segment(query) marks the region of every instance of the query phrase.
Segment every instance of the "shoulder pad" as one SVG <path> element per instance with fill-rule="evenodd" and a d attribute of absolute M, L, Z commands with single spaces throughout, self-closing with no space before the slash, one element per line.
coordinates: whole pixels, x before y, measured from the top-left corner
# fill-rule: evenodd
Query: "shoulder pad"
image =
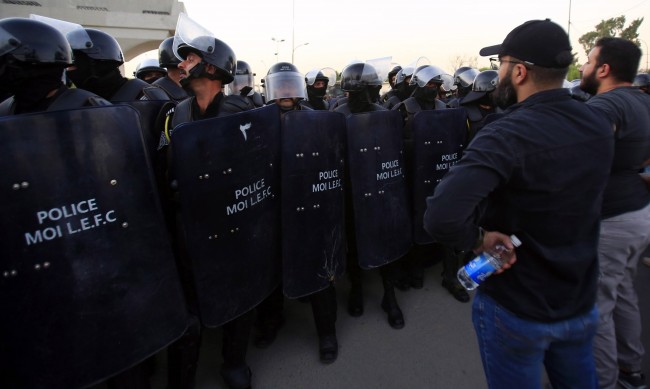
<path fill-rule="evenodd" d="M 142 100 L 160 100 L 165 101 L 170 99 L 169 95 L 161 88 L 154 86 L 150 86 L 142 89 L 144 95 Z"/>
<path fill-rule="evenodd" d="M 417 112 L 421 111 L 421 107 L 420 106 L 417 102 L 415 98 L 408 98 L 402 102 L 406 110 L 409 114 L 414 114 Z"/>
<path fill-rule="evenodd" d="M 237 95 L 230 95 L 228 96 L 224 96 L 223 100 L 221 104 L 220 115 L 240 112 L 250 110 L 255 108 L 252 103 L 248 98 Z"/>

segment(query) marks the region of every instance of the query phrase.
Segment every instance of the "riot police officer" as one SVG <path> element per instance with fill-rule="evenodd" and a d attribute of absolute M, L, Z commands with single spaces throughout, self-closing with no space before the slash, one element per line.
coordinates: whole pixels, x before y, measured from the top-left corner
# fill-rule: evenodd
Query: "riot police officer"
<path fill-rule="evenodd" d="M 255 73 L 253 73 L 250 66 L 247 62 L 240 60 L 237 61 L 236 71 L 233 82 L 228 87 L 228 95 L 238 94 L 249 99 L 255 107 L 262 107 L 264 103 L 262 95 L 254 90 L 254 79 Z"/>
<path fill-rule="evenodd" d="M 144 81 L 150 84 L 163 77 L 167 74 L 167 71 L 163 68 L 159 66 L 158 59 L 145 59 L 138 64 L 134 73 L 135 77 Z"/>
<path fill-rule="evenodd" d="M 327 68 L 323 69 L 316 69 L 312 70 L 305 75 L 305 80 L 307 92 L 307 100 L 303 103 L 316 110 L 329 110 L 329 102 L 324 99 L 327 93 L 327 89 L 331 82 L 335 81 L 336 75 L 326 74 L 327 70 L 334 70 Z"/>
<path fill-rule="evenodd" d="M 182 123 L 223 116 L 252 109 L 250 101 L 237 95 L 225 96 L 222 88 L 233 81 L 235 73 L 236 59 L 234 52 L 225 42 L 211 36 L 197 36 L 187 42 L 179 37 L 185 34 L 179 26 L 174 42 L 177 56 L 182 60 L 178 65 L 181 75 L 181 85 L 193 92 L 193 96 L 181 101 L 169 115 L 160 142 L 159 148 L 167 153 L 174 127 Z M 246 362 L 246 354 L 253 321 L 252 311 L 249 311 L 223 325 L 222 365 L 221 374 L 228 387 L 239 389 L 251 387 L 251 371 Z M 172 388 L 193 388 L 201 340 L 201 325 L 195 316 L 184 336 L 168 349 L 168 385 Z M 185 287 L 189 306 L 193 314 L 198 315 L 198 304 L 191 265 L 185 245 L 183 225 L 176 223 L 176 239 L 179 271 Z M 183 162 L 171 160 L 169 153 L 170 165 Z M 171 185 L 174 186 L 174 179 L 170 175 Z M 174 169 L 168 168 L 169 175 Z M 182 220 L 177 214 L 177 221 Z M 205 31 L 201 28 L 194 31 Z M 187 18 L 188 23 L 193 23 Z"/>
<path fill-rule="evenodd" d="M 485 70 L 477 75 L 473 81 L 471 91 L 460 100 L 460 105 L 467 111 L 468 127 L 468 141 L 472 139 L 475 135 L 482 127 L 486 116 L 497 111 L 497 108 L 492 97 L 492 92 L 495 90 L 499 80 L 497 71 L 493 70 Z"/>
<path fill-rule="evenodd" d="M 647 94 L 650 94 L 650 74 L 646 73 L 640 73 L 635 76 L 633 83 L 633 86 L 636 86 Z"/>
<path fill-rule="evenodd" d="M 415 88 L 412 95 L 393 108 L 401 113 L 404 120 L 403 138 L 404 142 L 405 175 L 410 188 L 412 188 L 413 170 L 413 132 L 412 128 L 413 116 L 422 110 L 447 109 L 447 105 L 438 99 L 438 95 L 441 88 L 446 83 L 449 89 L 451 86 L 450 77 L 445 71 L 438 67 L 430 65 L 424 65 L 417 68 L 409 79 L 409 84 Z M 410 287 L 418 289 L 423 288 L 423 256 L 432 248 L 428 246 L 416 246 L 400 261 L 404 270 L 396 282 L 396 286 L 405 291 Z M 406 83 L 406 78 L 399 81 Z"/>
<path fill-rule="evenodd" d="M 181 71 L 178 67 L 180 60 L 174 53 L 173 48 L 173 37 L 170 37 L 163 40 L 158 49 L 158 62 L 159 66 L 166 69 L 166 74 L 165 76 L 154 81 L 153 85 L 164 90 L 172 101 L 179 102 L 188 97 L 188 92 L 182 88 L 180 83 L 181 77 Z"/>
<path fill-rule="evenodd" d="M 405 139 L 412 139 L 410 131 L 410 122 L 414 114 L 422 110 L 437 109 L 443 109 L 447 108 L 446 104 L 438 99 L 439 92 L 445 82 L 450 89 L 450 76 L 445 71 L 438 67 L 430 65 L 426 65 L 419 67 L 408 81 L 411 87 L 415 88 L 411 97 L 406 99 L 396 106 L 393 109 L 401 112 L 405 122 Z"/>
<path fill-rule="evenodd" d="M 394 96 L 398 96 L 395 86 L 396 78 L 397 74 L 402 68 L 399 64 L 391 69 L 388 74 L 388 81 L 391 89 L 387 92 L 381 96 L 381 103 L 385 108 L 391 109 L 394 104 L 387 104 L 390 99 Z"/>
<path fill-rule="evenodd" d="M 105 32 L 95 29 L 85 28 L 83 32 L 79 30 L 68 33 L 66 37 L 70 40 L 77 39 L 78 34 L 87 34 L 92 42 L 92 47 L 77 47 L 73 45 L 74 63 L 67 71 L 67 75 L 76 87 L 88 90 L 112 102 L 138 100 L 145 95 L 144 88 L 150 87 L 148 83 L 139 79 L 128 79 L 122 76 L 119 68 L 124 62 L 124 56 L 117 40 Z"/>
<path fill-rule="evenodd" d="M 109 105 L 110 103 L 93 93 L 80 89 L 69 89 L 61 82 L 64 69 L 72 64 L 72 51 L 70 45 L 61 32 L 47 24 L 37 20 L 21 18 L 9 18 L 0 20 L 0 96 L 9 96 L 0 105 L 0 116 L 4 115 L 78 108 L 84 106 Z"/>
<path fill-rule="evenodd" d="M 373 66 L 366 63 L 352 63 L 341 72 L 341 89 L 348 93 L 348 101 L 333 111 L 343 113 L 347 116 L 358 113 L 378 111 L 386 111 L 387 109 L 375 103 L 382 85 L 382 82 Z M 360 266 L 356 244 L 355 223 L 353 216 L 352 195 L 349 189 L 346 192 L 346 230 L 348 241 L 347 271 L 351 286 L 348 302 L 348 313 L 352 316 L 361 316 L 363 312 L 362 270 Z M 387 313 L 389 325 L 396 329 L 403 328 L 405 324 L 403 315 L 395 296 L 393 275 L 395 271 L 394 263 L 390 263 L 379 267 L 384 289 L 384 293 L 381 304 L 382 309 Z M 346 174 L 346 179 L 349 180 L 350 174 Z M 347 188 L 351 188 L 348 181 Z"/>
<path fill-rule="evenodd" d="M 454 84 L 453 84 L 456 88 L 454 98 L 450 99 L 447 105 L 452 108 L 456 108 L 460 105 L 460 100 L 464 97 L 471 91 L 474 80 L 480 72 L 476 69 L 464 66 L 459 68 L 455 71 L 453 76 Z"/>
<path fill-rule="evenodd" d="M 334 111 L 346 114 L 376 111 L 386 109 L 375 103 L 378 98 L 382 83 L 373 66 L 369 64 L 360 62 L 348 65 L 341 73 L 341 88 L 348 94 L 347 101 L 338 107 Z"/>
<path fill-rule="evenodd" d="M 276 104 L 280 109 L 281 114 L 296 110 L 313 110 L 305 101 L 306 84 L 305 78 L 294 65 L 286 62 L 280 62 L 272 66 L 265 77 L 266 93 L 269 104 Z M 328 287 L 307 296 L 312 308 L 313 315 L 319 341 L 319 353 L 321 362 L 328 364 L 336 360 L 338 353 L 338 345 L 335 325 L 337 314 L 336 292 L 333 282 Z M 284 303 L 283 286 L 281 283 L 266 300 L 257 307 L 258 316 L 256 321 L 257 333 L 254 340 L 255 347 L 266 348 L 273 342 L 279 329 L 284 324 L 284 318 L 282 313 Z"/>

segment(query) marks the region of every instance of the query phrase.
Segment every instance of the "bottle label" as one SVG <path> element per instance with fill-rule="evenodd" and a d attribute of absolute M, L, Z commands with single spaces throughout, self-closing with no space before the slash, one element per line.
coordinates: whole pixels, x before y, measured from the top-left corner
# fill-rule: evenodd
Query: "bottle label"
<path fill-rule="evenodd" d="M 492 264 L 488 258 L 485 253 L 481 253 L 475 258 L 467 264 L 465 265 L 465 269 L 469 277 L 477 284 L 481 283 L 493 273 L 497 270 Z"/>

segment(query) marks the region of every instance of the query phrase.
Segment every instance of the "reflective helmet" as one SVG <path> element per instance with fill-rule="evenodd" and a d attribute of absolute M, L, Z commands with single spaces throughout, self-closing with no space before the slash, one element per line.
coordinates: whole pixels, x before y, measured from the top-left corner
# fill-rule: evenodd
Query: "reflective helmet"
<path fill-rule="evenodd" d="M 72 64 L 72 51 L 70 46 L 64 35 L 52 26 L 37 20 L 22 18 L 8 18 L 0 20 L 0 54 L 7 53 L 8 57 L 20 62 L 32 64 L 45 64 L 58 65 L 65 67 Z"/>
<path fill-rule="evenodd" d="M 364 90 L 368 87 L 376 86 L 381 88 L 382 82 L 373 66 L 367 63 L 354 63 L 347 66 L 341 73 L 341 89 L 348 92 L 360 92 Z"/>
<path fill-rule="evenodd" d="M 640 87 L 646 87 L 646 88 L 650 86 L 650 75 L 646 73 L 640 73 L 635 76 L 633 83 L 633 86 Z"/>
<path fill-rule="evenodd" d="M 330 78 L 323 74 L 324 73 L 320 70 L 312 70 L 305 75 L 305 81 L 307 86 L 313 86 L 316 81 L 321 81 L 325 82 L 326 87 L 330 81 Z"/>
<path fill-rule="evenodd" d="M 409 84 L 412 85 L 416 85 L 421 88 L 426 86 L 429 82 L 433 82 L 438 84 L 442 84 L 447 83 L 449 87 L 451 83 L 451 76 L 439 67 L 431 65 L 424 65 L 415 70 Z"/>
<path fill-rule="evenodd" d="M 273 65 L 269 70 L 265 78 L 265 84 L 266 100 L 271 101 L 283 98 L 297 98 L 306 99 L 306 87 L 304 77 L 293 64 L 285 62 L 280 62 Z"/>
<path fill-rule="evenodd" d="M 236 70 L 233 82 L 229 86 L 229 90 L 234 94 L 238 94 L 245 87 L 254 88 L 254 78 L 255 74 L 252 72 L 250 67 L 248 63 L 244 61 L 238 60 L 236 66 Z"/>
<path fill-rule="evenodd" d="M 459 86 L 465 88 L 471 87 L 476 77 L 480 72 L 479 70 L 469 67 L 460 67 L 455 71 L 453 76 L 454 80 L 454 84 Z"/>
<path fill-rule="evenodd" d="M 121 49 L 116 39 L 110 35 L 102 31 L 94 29 L 86 28 L 84 30 L 90 38 L 92 42 L 92 47 L 86 48 L 75 48 L 74 53 L 79 52 L 83 53 L 93 60 L 97 61 L 114 62 L 118 66 L 124 63 L 124 57 Z M 76 34 L 82 34 L 81 29 L 68 33 L 68 40 L 77 40 Z"/>
<path fill-rule="evenodd" d="M 406 67 L 402 68 L 397 72 L 394 85 L 397 86 L 404 82 L 405 80 L 413 75 L 415 68 L 407 65 Z"/>
<path fill-rule="evenodd" d="M 486 70 L 479 73 L 474 80 L 471 92 L 462 99 L 461 104 L 472 102 L 480 99 L 487 94 L 495 90 L 499 81 L 498 71 L 494 70 Z"/>
<path fill-rule="evenodd" d="M 144 79 L 144 75 L 148 72 L 159 72 L 164 75 L 168 72 L 164 68 L 160 67 L 157 59 L 150 58 L 152 59 L 146 59 L 139 63 L 136 68 L 134 72 L 134 76 L 140 79 Z"/>
<path fill-rule="evenodd" d="M 172 68 L 177 67 L 180 61 L 174 53 L 173 48 L 173 37 L 170 37 L 163 40 L 158 49 L 158 56 L 159 66 L 165 68 Z"/>

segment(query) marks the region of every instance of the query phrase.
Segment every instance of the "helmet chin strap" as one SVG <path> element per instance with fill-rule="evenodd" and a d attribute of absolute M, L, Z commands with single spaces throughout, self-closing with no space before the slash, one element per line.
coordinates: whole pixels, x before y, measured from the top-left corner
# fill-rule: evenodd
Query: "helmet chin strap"
<path fill-rule="evenodd" d="M 187 77 L 181 79 L 181 86 L 184 88 L 189 87 L 190 80 L 195 79 L 202 78 L 206 78 L 210 80 L 220 80 L 221 78 L 215 73 L 211 73 L 207 72 L 208 62 L 202 61 L 196 65 L 187 73 Z"/>

